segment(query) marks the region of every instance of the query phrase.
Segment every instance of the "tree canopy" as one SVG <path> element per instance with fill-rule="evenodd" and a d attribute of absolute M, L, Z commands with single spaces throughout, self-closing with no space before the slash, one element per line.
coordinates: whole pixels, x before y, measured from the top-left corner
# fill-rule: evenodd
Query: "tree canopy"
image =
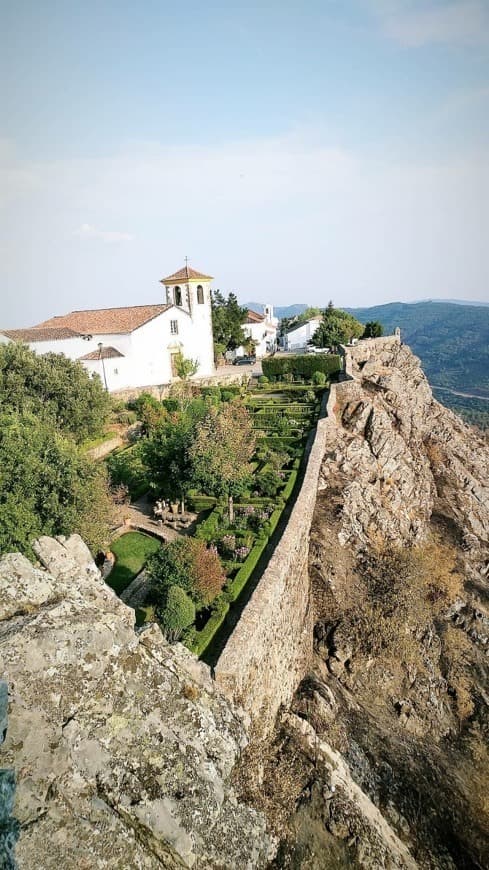
<path fill-rule="evenodd" d="M 146 569 L 153 582 L 151 593 L 157 607 L 164 607 L 169 589 L 176 586 L 184 590 L 198 608 L 209 605 L 221 590 L 226 580 L 226 575 L 216 551 L 207 547 L 204 541 L 194 538 L 186 537 L 177 539 L 169 544 L 162 547 L 149 558 Z"/>
<path fill-rule="evenodd" d="M 340 344 L 344 344 L 350 342 L 352 338 L 360 338 L 363 334 L 364 330 L 364 326 L 352 315 L 340 309 L 334 308 L 331 302 L 323 312 L 323 318 L 312 338 L 312 344 L 317 347 L 336 347 Z"/>
<path fill-rule="evenodd" d="M 0 415 L 0 553 L 16 550 L 31 556 L 31 542 L 41 534 L 52 535 L 79 533 L 94 551 L 107 543 L 111 507 L 103 465 L 94 463 L 80 454 L 72 439 L 68 439 L 55 429 L 50 421 L 30 411 L 1 410 Z"/>
<path fill-rule="evenodd" d="M 175 368 L 177 376 L 182 380 L 186 381 L 197 373 L 199 366 L 198 360 L 184 357 L 183 353 L 180 352 L 175 355 Z"/>
<path fill-rule="evenodd" d="M 255 440 L 251 416 L 245 407 L 239 404 L 226 404 L 219 408 L 210 407 L 207 415 L 197 426 L 196 435 L 189 452 L 191 461 L 194 484 L 201 487 L 204 492 L 217 496 L 239 494 L 247 484 L 251 474 L 250 462 L 255 446 Z"/>
<path fill-rule="evenodd" d="M 181 587 L 177 586 L 170 586 L 166 592 L 161 602 L 155 607 L 160 625 L 169 641 L 174 641 L 178 640 L 184 629 L 189 627 L 194 622 L 196 610 L 195 605 L 191 599 Z"/>
<path fill-rule="evenodd" d="M 170 414 L 166 420 L 162 420 L 152 431 L 150 437 L 143 442 L 141 448 L 143 461 L 146 466 L 153 490 L 173 499 L 183 500 L 186 493 L 193 483 L 193 467 L 190 450 L 196 435 L 196 429 L 199 422 L 207 413 L 208 407 L 202 399 L 196 399 L 187 403 L 184 410 L 178 410 Z"/>
<path fill-rule="evenodd" d="M 365 325 L 364 332 L 362 338 L 375 338 L 383 336 L 383 326 L 381 322 L 377 321 L 368 321 Z"/>
<path fill-rule="evenodd" d="M 212 293 L 212 316 L 214 344 L 221 346 L 228 350 L 233 350 L 242 345 L 245 341 L 245 335 L 242 329 L 242 325 L 246 319 L 247 313 L 247 309 L 239 305 L 236 295 L 233 293 L 229 293 L 227 300 L 220 291 L 217 290 Z"/>
<path fill-rule="evenodd" d="M 0 409 L 9 409 L 21 412 L 29 411 L 51 421 L 59 429 L 79 442 L 99 434 L 110 413 L 111 401 L 98 376 L 91 377 L 81 363 L 53 353 L 37 355 L 25 345 L 18 343 L 0 344 Z"/>

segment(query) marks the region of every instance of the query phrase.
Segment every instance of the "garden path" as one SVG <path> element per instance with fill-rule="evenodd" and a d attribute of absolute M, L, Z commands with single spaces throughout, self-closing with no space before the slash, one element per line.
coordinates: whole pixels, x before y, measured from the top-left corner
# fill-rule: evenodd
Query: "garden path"
<path fill-rule="evenodd" d="M 144 567 L 129 585 L 120 595 L 121 600 L 127 605 L 135 609 L 139 607 L 143 606 L 148 592 L 148 579 Z"/>

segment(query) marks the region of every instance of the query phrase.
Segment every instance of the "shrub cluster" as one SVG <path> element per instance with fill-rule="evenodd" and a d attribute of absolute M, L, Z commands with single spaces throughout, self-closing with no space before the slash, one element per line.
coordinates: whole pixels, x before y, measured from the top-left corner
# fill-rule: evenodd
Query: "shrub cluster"
<path fill-rule="evenodd" d="M 148 574 L 154 582 L 154 598 L 157 608 L 164 609 L 169 588 L 179 586 L 188 594 L 198 608 L 208 606 L 222 589 L 226 579 L 220 560 L 215 549 L 207 548 L 205 542 L 197 538 L 180 538 L 161 548 L 149 558 L 147 565 Z"/>
<path fill-rule="evenodd" d="M 339 372 L 341 368 L 341 360 L 339 355 L 331 354 L 317 354 L 313 355 L 293 355 L 281 357 L 270 357 L 262 361 L 262 367 L 264 375 L 268 378 L 281 379 L 291 375 L 295 378 L 304 378 L 311 380 L 315 372 L 321 372 L 327 375 L 335 374 Z"/>

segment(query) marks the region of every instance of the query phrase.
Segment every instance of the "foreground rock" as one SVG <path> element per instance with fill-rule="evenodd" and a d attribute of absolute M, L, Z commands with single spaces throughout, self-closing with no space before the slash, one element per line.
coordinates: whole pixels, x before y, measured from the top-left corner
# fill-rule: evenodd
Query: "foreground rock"
<path fill-rule="evenodd" d="M 15 856 L 22 870 L 82 868 L 257 868 L 265 866 L 270 847 L 263 816 L 236 800 L 229 778 L 247 740 L 243 719 L 216 690 L 207 670 L 180 645 L 169 646 L 155 625 L 135 635 L 133 614 L 101 580 L 81 539 L 75 536 L 67 540 L 39 539 L 35 552 L 49 571 L 37 569 L 21 555 L 9 555 L 0 560 L 0 673 L 9 684 L 10 700 L 9 725 L 0 765 L 16 769 L 17 783 L 14 812 L 21 828 Z"/>

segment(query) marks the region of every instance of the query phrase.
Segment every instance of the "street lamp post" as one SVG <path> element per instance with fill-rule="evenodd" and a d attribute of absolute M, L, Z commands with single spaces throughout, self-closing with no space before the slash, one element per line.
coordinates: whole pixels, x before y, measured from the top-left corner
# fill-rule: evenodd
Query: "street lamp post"
<path fill-rule="evenodd" d="M 102 368 L 104 381 L 105 389 L 108 393 L 108 389 L 106 375 L 104 360 L 102 353 L 103 346 L 102 342 L 98 342 L 99 354 L 99 360 L 101 360 L 102 364 Z"/>

